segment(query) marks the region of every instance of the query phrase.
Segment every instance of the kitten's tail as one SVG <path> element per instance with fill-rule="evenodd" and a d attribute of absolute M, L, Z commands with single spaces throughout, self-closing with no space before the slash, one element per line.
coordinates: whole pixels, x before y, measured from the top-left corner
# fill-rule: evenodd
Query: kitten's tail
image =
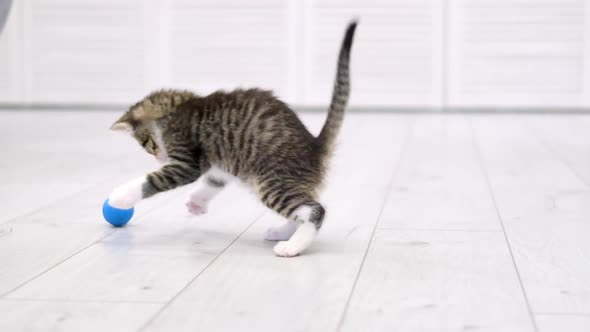
<path fill-rule="evenodd" d="M 331 153 L 334 143 L 336 137 L 342 124 L 345 109 L 349 98 L 350 88 L 349 66 L 351 49 L 355 30 L 358 22 L 355 20 L 349 24 L 342 42 L 339 54 L 336 78 L 334 85 L 333 93 L 327 119 L 318 137 L 319 142 L 324 148 L 328 155 Z"/>

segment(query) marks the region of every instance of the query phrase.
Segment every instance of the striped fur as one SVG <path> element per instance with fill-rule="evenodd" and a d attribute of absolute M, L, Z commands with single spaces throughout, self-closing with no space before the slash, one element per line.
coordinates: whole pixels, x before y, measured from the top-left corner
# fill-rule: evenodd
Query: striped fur
<path fill-rule="evenodd" d="M 330 154 L 333 149 L 334 142 L 342 124 L 345 110 L 349 98 L 350 90 L 350 76 L 349 72 L 350 62 L 350 54 L 357 23 L 353 21 L 347 28 L 339 55 L 336 78 L 334 85 L 333 93 L 327 120 L 322 129 L 318 138 L 322 145 L 325 146 L 327 154 Z"/>
<path fill-rule="evenodd" d="M 310 133 L 290 108 L 268 91 L 258 89 L 236 90 L 229 92 L 219 91 L 203 97 L 186 91 L 162 90 L 153 93 L 134 105 L 114 124 L 112 128 L 129 128 L 132 134 L 148 153 L 168 158 L 168 163 L 156 172 L 148 174 L 142 188 L 144 198 L 196 181 L 201 175 L 215 167 L 247 183 L 251 183 L 265 205 L 291 220 L 297 219 L 294 212 L 302 206 L 309 207 L 311 211 L 307 216 L 317 229 L 321 227 L 325 212 L 321 204 L 317 201 L 318 191 L 322 183 L 328 158 L 341 124 L 350 89 L 349 66 L 351 49 L 356 22 L 349 24 L 340 52 L 333 97 L 325 125 L 317 138 Z M 205 182 L 210 186 L 221 188 L 226 184 L 224 180 L 207 177 Z"/>

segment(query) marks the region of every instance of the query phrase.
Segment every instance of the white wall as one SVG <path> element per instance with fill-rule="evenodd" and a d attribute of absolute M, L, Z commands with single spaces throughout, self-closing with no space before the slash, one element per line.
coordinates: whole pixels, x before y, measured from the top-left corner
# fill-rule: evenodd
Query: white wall
<path fill-rule="evenodd" d="M 275 90 L 279 96 L 296 105 L 326 105 L 331 92 L 337 52 L 346 23 L 355 16 L 361 19 L 353 55 L 353 89 L 352 104 L 380 106 L 554 106 L 571 107 L 590 106 L 590 0 L 210 0 L 14 0 L 12 11 L 0 40 L 0 103 L 131 103 L 156 87 L 188 88 L 204 94 L 222 88 L 258 86 Z"/>

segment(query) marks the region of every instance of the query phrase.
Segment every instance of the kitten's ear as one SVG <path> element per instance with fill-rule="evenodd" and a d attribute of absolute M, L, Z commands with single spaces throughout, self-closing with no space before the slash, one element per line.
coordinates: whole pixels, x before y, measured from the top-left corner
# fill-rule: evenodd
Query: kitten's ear
<path fill-rule="evenodd" d="M 134 108 L 131 112 L 132 118 L 138 121 L 145 121 L 145 122 L 158 119 L 162 116 L 162 112 L 160 106 L 153 103 L 149 100 L 144 100 L 141 105 Z"/>
<path fill-rule="evenodd" d="M 143 106 L 139 106 L 139 107 L 134 108 L 132 112 L 134 118 L 137 119 L 141 119 L 145 117 L 146 115 L 146 114 L 145 110 Z"/>
<path fill-rule="evenodd" d="M 133 127 L 130 123 L 125 121 L 120 121 L 122 122 L 117 122 L 112 125 L 110 129 L 114 131 L 118 131 L 130 133 L 133 131 Z"/>

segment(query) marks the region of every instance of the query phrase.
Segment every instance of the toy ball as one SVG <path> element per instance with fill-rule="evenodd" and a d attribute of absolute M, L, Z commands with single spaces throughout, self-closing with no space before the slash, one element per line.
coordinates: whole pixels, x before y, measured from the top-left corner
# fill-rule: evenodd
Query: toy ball
<path fill-rule="evenodd" d="M 109 200 L 107 199 L 104 203 L 102 208 L 102 212 L 104 217 L 107 222 L 116 227 L 121 227 L 127 224 L 132 217 L 134 213 L 134 208 L 126 209 L 121 209 L 115 208 L 109 205 Z"/>

